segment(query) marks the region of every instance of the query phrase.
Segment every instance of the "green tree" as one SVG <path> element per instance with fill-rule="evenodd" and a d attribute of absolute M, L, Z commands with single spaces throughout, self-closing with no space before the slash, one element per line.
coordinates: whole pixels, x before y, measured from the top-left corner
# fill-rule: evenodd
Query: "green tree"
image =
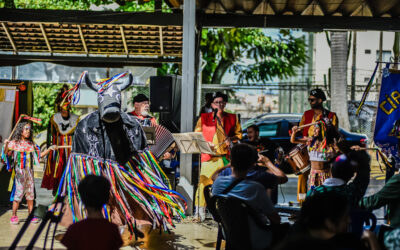
<path fill-rule="evenodd" d="M 306 54 L 305 43 L 302 38 L 295 38 L 289 30 L 281 30 L 278 38 L 274 39 L 268 36 L 260 29 L 230 28 L 231 29 L 203 29 L 200 46 L 203 57 L 207 63 L 202 73 L 203 83 L 211 83 L 216 84 L 220 83 L 225 73 L 233 70 L 238 77 L 239 83 L 258 82 L 265 82 L 275 77 L 282 79 L 295 75 L 296 73 L 295 69 L 304 65 L 307 58 Z M 243 61 L 250 58 L 250 63 Z"/>
<path fill-rule="evenodd" d="M 54 103 L 59 90 L 62 85 L 58 84 L 50 84 L 34 83 L 33 88 L 33 93 L 35 102 L 33 114 L 34 117 L 42 119 L 42 126 L 37 126 L 39 125 L 34 126 L 34 132 L 36 133 L 43 130 L 47 128 L 51 115 L 55 113 Z"/>
<path fill-rule="evenodd" d="M 143 2 L 139 1 L 139 2 L 131 0 L 56 0 L 58 1 L 52 0 L 0 0 L 0 7 L 12 8 L 35 9 L 49 9 L 72 10 L 89 10 L 91 5 L 93 4 L 97 6 L 111 4 L 115 2 L 120 6 L 115 10 L 119 11 L 137 12 L 142 11 L 154 11 L 155 5 L 154 0 Z M 167 5 L 163 1 L 162 7 L 163 12 L 169 12 L 171 11 Z"/>
<path fill-rule="evenodd" d="M 107 4 L 115 2 L 111 0 L 56 0 L 58 1 L 50 0 L 1 0 L 0 3 L 5 1 L 4 7 L 10 7 L 12 6 L 10 2 L 13 2 L 14 8 L 31 9 L 50 9 L 71 10 L 88 10 L 92 4 L 98 5 Z"/>

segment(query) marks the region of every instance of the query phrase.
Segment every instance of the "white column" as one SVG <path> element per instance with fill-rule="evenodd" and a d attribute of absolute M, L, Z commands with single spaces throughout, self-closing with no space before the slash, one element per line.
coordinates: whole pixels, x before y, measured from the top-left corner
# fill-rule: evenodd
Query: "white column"
<path fill-rule="evenodd" d="M 195 0 L 184 0 L 183 19 L 183 36 L 182 79 L 181 104 L 181 132 L 189 132 L 193 131 L 194 124 L 193 117 L 194 119 L 195 87 L 195 40 L 196 22 L 195 18 L 196 12 Z M 180 161 L 180 181 L 177 189 L 188 199 L 188 213 L 192 214 L 193 194 L 192 171 L 192 155 L 181 154 Z"/>

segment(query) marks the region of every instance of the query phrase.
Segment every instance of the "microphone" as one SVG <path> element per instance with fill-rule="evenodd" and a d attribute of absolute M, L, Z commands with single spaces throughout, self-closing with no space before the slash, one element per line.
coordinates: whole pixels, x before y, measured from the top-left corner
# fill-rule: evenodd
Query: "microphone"
<path fill-rule="evenodd" d="M 213 121 L 214 123 L 217 115 L 218 109 L 213 109 Z"/>

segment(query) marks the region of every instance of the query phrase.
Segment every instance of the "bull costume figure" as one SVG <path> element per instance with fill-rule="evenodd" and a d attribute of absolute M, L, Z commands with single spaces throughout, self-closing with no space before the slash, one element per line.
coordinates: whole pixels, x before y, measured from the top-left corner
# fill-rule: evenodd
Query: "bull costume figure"
<path fill-rule="evenodd" d="M 168 179 L 159 166 L 153 155 L 147 148 L 145 135 L 139 122 L 132 116 L 121 111 L 121 92 L 131 85 L 133 78 L 132 74 L 127 72 L 116 75 L 111 78 L 96 84 L 91 82 L 87 73 L 85 71 L 78 83 L 85 81 L 87 86 L 98 93 L 98 109 L 81 120 L 76 128 L 72 146 L 72 152 L 58 190 L 58 195 L 67 197 L 72 216 L 72 221 L 76 222 L 86 217 L 86 212 L 77 191 L 79 181 L 89 174 L 102 175 L 111 182 L 111 193 L 109 203 L 104 206 L 103 211 L 105 217 L 118 225 L 127 225 L 130 232 L 136 236 L 143 236 L 139 230 L 146 228 L 158 228 L 168 231 L 167 224 L 174 226 L 172 218 L 175 215 L 184 217 L 185 202 L 182 196 L 171 189 Z M 117 83 L 117 79 L 125 77 L 123 81 Z"/>

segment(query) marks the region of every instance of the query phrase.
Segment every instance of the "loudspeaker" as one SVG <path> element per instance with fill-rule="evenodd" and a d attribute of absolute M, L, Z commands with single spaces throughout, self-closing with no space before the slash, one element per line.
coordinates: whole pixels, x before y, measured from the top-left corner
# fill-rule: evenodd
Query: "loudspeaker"
<path fill-rule="evenodd" d="M 151 76 L 150 79 L 150 112 L 172 112 L 172 103 L 173 81 L 173 76 Z"/>
<path fill-rule="evenodd" d="M 180 128 L 180 117 L 181 111 L 180 107 L 181 103 L 181 89 L 182 81 L 180 76 L 171 75 L 173 76 L 154 76 L 150 77 L 150 112 L 160 112 L 159 119 L 159 123 L 164 126 L 170 131 L 175 133 L 179 132 Z"/>

